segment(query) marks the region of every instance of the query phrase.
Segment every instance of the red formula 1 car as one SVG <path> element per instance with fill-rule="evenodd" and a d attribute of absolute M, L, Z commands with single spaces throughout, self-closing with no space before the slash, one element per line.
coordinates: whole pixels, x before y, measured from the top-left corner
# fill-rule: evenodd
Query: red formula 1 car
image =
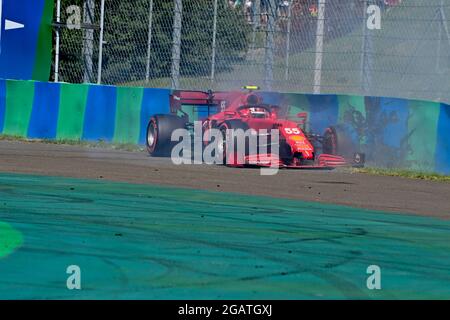
<path fill-rule="evenodd" d="M 153 116 L 148 123 L 147 132 L 147 150 L 151 156 L 170 156 L 172 149 L 176 143 L 171 141 L 172 132 L 177 129 L 184 128 L 194 131 L 193 114 L 198 112 L 202 125 L 202 136 L 204 147 L 209 143 L 207 136 L 208 129 L 218 129 L 222 134 L 223 143 L 219 149 L 223 154 L 223 158 L 228 165 L 235 166 L 269 166 L 276 162 L 279 167 L 307 169 L 330 169 L 342 166 L 349 166 L 360 167 L 364 165 L 365 157 L 352 143 L 343 130 L 338 127 L 328 127 L 322 135 L 314 134 L 306 130 L 307 122 L 307 113 L 298 113 L 294 120 L 286 115 L 290 113 L 284 108 L 274 105 L 265 104 L 261 96 L 254 92 L 254 88 L 245 87 L 250 92 L 220 92 L 176 91 L 171 95 L 170 114 L 162 114 Z M 226 134 L 227 130 L 236 130 L 251 131 L 258 137 L 258 141 L 263 140 L 265 145 L 264 152 L 260 152 L 260 145 L 256 149 L 240 149 L 241 154 L 236 154 L 239 149 L 227 150 L 227 140 L 231 138 Z M 278 140 L 274 141 L 270 134 L 273 129 L 278 129 Z M 274 143 L 278 145 L 277 152 L 273 152 Z M 262 140 L 261 135 L 266 136 Z"/>

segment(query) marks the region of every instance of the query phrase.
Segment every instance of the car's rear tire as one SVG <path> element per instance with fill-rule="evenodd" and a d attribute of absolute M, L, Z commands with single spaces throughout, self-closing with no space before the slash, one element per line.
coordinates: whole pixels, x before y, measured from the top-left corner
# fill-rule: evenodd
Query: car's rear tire
<path fill-rule="evenodd" d="M 173 115 L 154 115 L 150 120 L 147 127 L 146 136 L 146 144 L 148 153 L 152 156 L 161 157 L 166 157 L 170 156 L 172 149 L 176 142 L 172 142 L 171 139 L 172 132 L 177 129 L 185 128 L 185 123 L 183 119 L 177 116 Z"/>

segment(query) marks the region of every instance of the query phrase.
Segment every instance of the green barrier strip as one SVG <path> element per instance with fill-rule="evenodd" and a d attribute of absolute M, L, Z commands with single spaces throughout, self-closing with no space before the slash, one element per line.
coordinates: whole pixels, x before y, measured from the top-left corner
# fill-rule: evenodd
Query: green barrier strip
<path fill-rule="evenodd" d="M 4 128 L 2 133 L 9 135 L 27 137 L 28 126 L 33 105 L 34 93 L 34 82 L 30 81 L 6 81 L 6 107 Z"/>
<path fill-rule="evenodd" d="M 350 123 L 354 120 L 354 116 L 353 112 L 359 112 L 362 116 L 362 117 L 366 118 L 366 114 L 365 97 L 359 96 L 338 96 L 339 109 L 338 122 L 343 124 Z M 359 143 L 364 143 L 364 141 L 359 141 Z M 361 140 L 363 139 L 365 138 L 361 138 Z"/>
<path fill-rule="evenodd" d="M 199 121 L 198 117 L 198 113 L 194 111 L 194 106 L 188 105 L 184 105 L 180 107 L 182 112 L 179 112 L 178 115 L 181 116 L 184 114 L 187 115 L 191 122 L 192 121 Z"/>
<path fill-rule="evenodd" d="M 80 140 L 83 132 L 83 123 L 89 85 L 61 84 L 60 104 L 57 131 L 57 139 L 65 139 Z"/>
<path fill-rule="evenodd" d="M 289 117 L 296 117 L 296 115 L 300 112 L 309 112 L 310 110 L 310 105 L 306 95 L 287 94 L 287 98 L 286 99 L 290 108 L 289 111 Z"/>
<path fill-rule="evenodd" d="M 288 117 L 295 120 L 299 118 L 297 118 L 298 113 L 305 112 L 310 112 L 310 105 L 308 100 L 306 96 L 305 95 L 287 94 L 286 100 L 289 107 Z M 306 126 L 307 126 L 311 125 L 307 121 Z"/>
<path fill-rule="evenodd" d="M 409 106 L 411 111 L 409 115 L 408 124 L 409 132 L 413 131 L 409 138 L 409 144 L 412 150 L 407 156 L 407 160 L 411 161 L 411 169 L 422 170 L 428 170 L 434 167 L 434 157 L 436 148 L 437 132 L 437 125 L 439 117 L 440 108 L 436 108 L 436 103 L 432 102 L 418 101 L 410 101 Z"/>
<path fill-rule="evenodd" d="M 366 115 L 366 113 L 365 98 L 361 96 L 338 96 L 339 106 L 339 122 L 345 122 L 346 120 L 345 118 L 348 111 L 356 111 L 361 113 L 364 118 Z"/>
<path fill-rule="evenodd" d="M 21 175 L 1 174 L 0 179 L 0 220 L 8 223 L 24 234 L 24 245 L 0 261 L 0 299 L 17 299 L 53 298 L 70 299 L 81 298 L 92 299 L 290 299 L 311 298 L 450 299 L 450 222 L 429 218 L 395 214 L 291 200 L 144 185 Z M 68 291 L 66 268 L 77 264 L 81 269 L 81 290 Z M 381 267 L 381 290 L 369 290 L 366 285 L 368 277 L 367 269 L 371 264 Z"/>
<path fill-rule="evenodd" d="M 139 139 L 140 129 L 139 125 L 140 121 L 142 100 L 143 96 L 143 88 L 133 88 L 117 87 L 117 101 L 116 116 L 115 129 L 114 142 L 119 143 L 133 143 L 137 144 Z"/>

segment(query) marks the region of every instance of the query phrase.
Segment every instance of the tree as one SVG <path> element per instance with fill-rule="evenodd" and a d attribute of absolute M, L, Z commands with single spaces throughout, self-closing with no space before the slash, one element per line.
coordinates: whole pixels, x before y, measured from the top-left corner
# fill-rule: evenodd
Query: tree
<path fill-rule="evenodd" d="M 125 83 L 144 79 L 146 69 L 149 9 L 149 0 L 122 1 L 116 0 L 109 0 L 106 4 L 104 67 L 103 78 L 109 83 Z M 183 1 L 181 61 L 181 76 L 205 76 L 210 73 L 212 52 L 213 26 L 213 0 L 195 0 Z M 231 68 L 233 63 L 241 59 L 247 48 L 250 27 L 246 22 L 242 12 L 230 8 L 225 1 L 219 0 L 217 28 L 217 73 Z M 150 78 L 170 78 L 171 62 L 174 2 L 165 0 L 154 0 L 152 39 L 150 67 Z"/>

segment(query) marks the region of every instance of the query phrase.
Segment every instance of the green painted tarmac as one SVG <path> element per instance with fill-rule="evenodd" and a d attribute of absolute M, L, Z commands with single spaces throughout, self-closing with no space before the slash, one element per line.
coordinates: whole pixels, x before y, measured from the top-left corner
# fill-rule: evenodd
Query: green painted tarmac
<path fill-rule="evenodd" d="M 0 299 L 293 299 L 349 299 L 417 299 L 450 299 L 450 221 L 290 200 L 154 186 L 24 175 L 0 174 Z M 81 290 L 68 290 L 66 269 L 70 264 L 81 267 Z M 368 265 L 378 265 L 381 269 L 381 290 L 369 290 L 366 286 Z"/>

